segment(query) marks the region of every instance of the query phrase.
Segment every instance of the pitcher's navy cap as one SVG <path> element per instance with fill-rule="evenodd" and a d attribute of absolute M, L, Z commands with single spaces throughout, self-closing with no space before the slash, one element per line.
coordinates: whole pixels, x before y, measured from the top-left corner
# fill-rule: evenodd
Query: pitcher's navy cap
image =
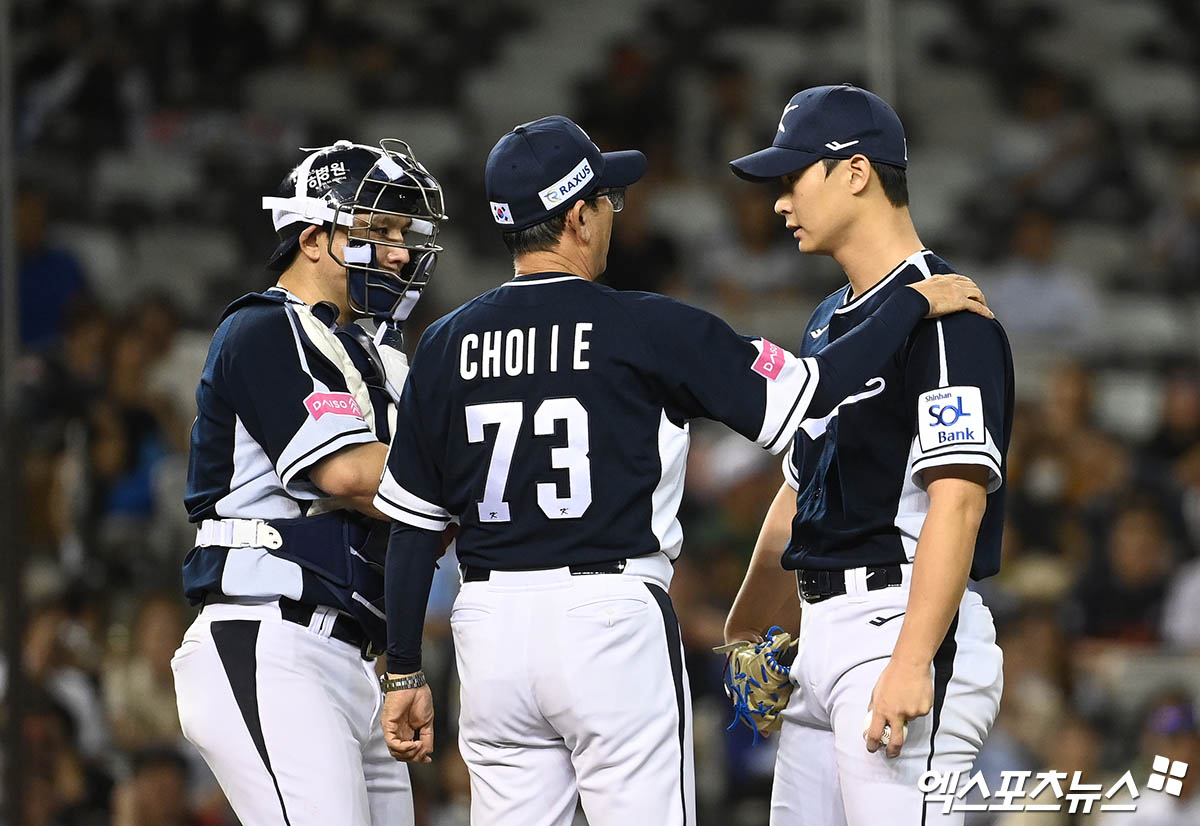
<path fill-rule="evenodd" d="M 640 151 L 631 150 L 602 153 L 581 128 L 568 118 L 555 115 L 518 126 L 500 139 L 489 154 L 485 172 L 485 186 L 493 220 L 505 233 L 526 229 L 568 209 L 597 190 L 627 186 L 639 180 L 647 169 L 647 160 Z"/>
<path fill-rule="evenodd" d="M 903 168 L 907 167 L 907 152 L 903 126 L 895 111 L 877 95 L 849 84 L 813 87 L 802 91 L 792 97 L 782 114 L 772 146 L 730 162 L 731 169 L 737 176 L 750 181 L 771 180 L 806 168 L 822 158 L 848 159 L 860 153 L 870 160 Z"/>

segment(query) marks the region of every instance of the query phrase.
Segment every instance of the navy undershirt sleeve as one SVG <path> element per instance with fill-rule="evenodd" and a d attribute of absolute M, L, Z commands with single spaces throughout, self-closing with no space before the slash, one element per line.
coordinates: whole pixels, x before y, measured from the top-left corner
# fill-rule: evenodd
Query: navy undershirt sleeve
<path fill-rule="evenodd" d="M 813 357 L 818 361 L 820 379 L 807 413 L 807 418 L 823 418 L 880 370 L 890 359 L 894 358 L 916 326 L 931 309 L 925 297 L 913 289 L 902 287 L 894 292 L 875 312 L 849 332 L 828 345 Z"/>
<path fill-rule="evenodd" d="M 426 609 L 437 560 L 443 551 L 441 533 L 412 527 L 398 522 L 391 527 L 385 565 L 385 602 L 388 635 L 387 666 L 389 674 L 409 674 L 421 669 L 421 645 Z"/>

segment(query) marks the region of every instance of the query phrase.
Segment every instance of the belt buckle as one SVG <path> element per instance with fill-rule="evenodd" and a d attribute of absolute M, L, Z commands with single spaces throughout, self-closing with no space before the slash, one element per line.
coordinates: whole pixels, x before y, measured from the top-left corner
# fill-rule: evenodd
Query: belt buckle
<path fill-rule="evenodd" d="M 230 547 L 238 548 L 254 546 L 257 539 L 259 520 L 239 520 L 232 520 L 229 542 Z"/>
<path fill-rule="evenodd" d="M 803 600 L 815 604 L 846 593 L 844 586 L 841 591 L 834 590 L 834 574 L 845 576 L 842 572 L 833 572 L 825 570 L 809 570 L 802 572 L 799 578 L 800 594 Z"/>
<path fill-rule="evenodd" d="M 799 585 L 800 595 L 804 601 L 812 603 L 820 601 L 821 597 L 820 593 L 811 586 L 815 586 L 811 573 L 807 571 L 801 571 L 799 578 Z"/>

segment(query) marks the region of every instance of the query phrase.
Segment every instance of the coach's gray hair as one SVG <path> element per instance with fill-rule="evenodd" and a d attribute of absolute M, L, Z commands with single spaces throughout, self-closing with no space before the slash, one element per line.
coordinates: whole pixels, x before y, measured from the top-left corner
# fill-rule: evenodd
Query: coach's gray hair
<path fill-rule="evenodd" d="M 504 243 L 513 257 L 529 253 L 549 250 L 556 246 L 561 238 L 566 222 L 566 213 L 564 212 L 532 226 L 515 232 L 507 232 L 503 234 Z"/>
<path fill-rule="evenodd" d="M 566 223 L 567 210 L 533 226 L 513 232 L 507 232 L 503 234 L 504 243 L 513 257 L 529 253 L 547 251 L 553 249 L 561 239 Z M 594 209 L 598 195 L 584 199 L 585 205 Z"/>

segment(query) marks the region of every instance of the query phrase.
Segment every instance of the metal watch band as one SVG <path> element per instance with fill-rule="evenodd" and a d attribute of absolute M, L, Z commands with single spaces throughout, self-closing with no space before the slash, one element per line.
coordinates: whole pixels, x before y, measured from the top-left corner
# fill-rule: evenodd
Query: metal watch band
<path fill-rule="evenodd" d="M 383 693 L 387 693 L 393 691 L 414 689 L 427 685 L 426 675 L 422 672 L 418 672 L 414 674 L 390 679 L 385 675 L 380 677 L 380 686 Z"/>

